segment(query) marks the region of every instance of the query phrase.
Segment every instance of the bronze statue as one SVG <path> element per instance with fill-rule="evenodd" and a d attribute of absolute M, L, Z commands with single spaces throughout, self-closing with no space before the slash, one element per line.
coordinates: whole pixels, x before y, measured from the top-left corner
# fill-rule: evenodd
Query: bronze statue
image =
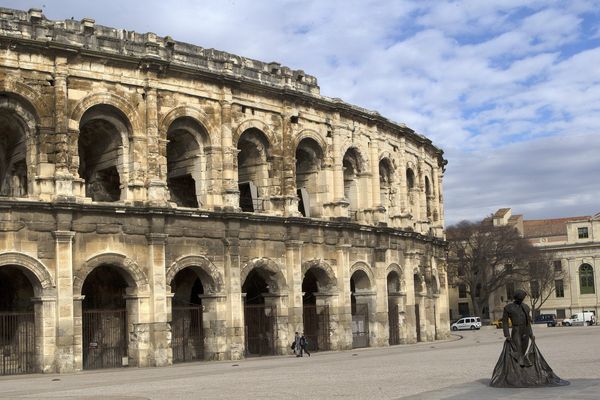
<path fill-rule="evenodd" d="M 504 333 L 506 339 L 503 350 L 495 367 L 490 385 L 494 387 L 523 387 L 546 386 L 567 386 L 569 382 L 561 379 L 554 373 L 541 354 L 536 345 L 531 325 L 530 309 L 523 301 L 527 295 L 525 290 L 515 290 L 513 303 L 507 304 L 504 308 L 502 321 Z M 512 331 L 509 336 L 509 318 L 512 323 Z M 528 345 L 531 338 L 531 346 Z"/>

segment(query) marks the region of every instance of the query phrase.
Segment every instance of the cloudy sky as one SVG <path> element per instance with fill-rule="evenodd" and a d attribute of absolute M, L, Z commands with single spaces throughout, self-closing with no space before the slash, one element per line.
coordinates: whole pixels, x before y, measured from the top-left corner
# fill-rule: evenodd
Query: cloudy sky
<path fill-rule="evenodd" d="M 530 219 L 591 215 L 600 212 L 600 1 L 526 1 L 518 0 L 411 1 L 325 0 L 304 1 L 218 0 L 213 1 L 191 0 L 93 1 L 71 0 L 12 1 L 0 0 L 0 6 L 24 9 L 39 7 L 49 19 L 93 17 L 98 24 L 143 32 L 152 32 L 208 48 L 214 48 L 267 62 L 275 61 L 318 77 L 322 94 L 377 111 L 390 119 L 401 122 L 432 139 L 435 144 L 443 149 L 448 162 L 444 183 L 447 225 L 463 219 L 480 219 L 502 207 L 508 207 Z"/>

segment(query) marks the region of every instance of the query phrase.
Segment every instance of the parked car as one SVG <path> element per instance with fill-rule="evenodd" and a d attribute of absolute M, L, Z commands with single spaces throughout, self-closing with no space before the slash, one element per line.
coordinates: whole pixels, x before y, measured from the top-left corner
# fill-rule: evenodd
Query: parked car
<path fill-rule="evenodd" d="M 533 322 L 535 324 L 545 324 L 549 327 L 555 327 L 557 324 L 556 315 L 552 314 L 541 314 L 536 317 L 535 318 Z"/>
<path fill-rule="evenodd" d="M 503 327 L 502 318 L 500 318 L 495 320 L 490 324 L 496 326 L 497 329 L 502 329 Z M 510 318 L 508 320 L 508 326 L 511 327 L 512 327 L 512 322 Z"/>
<path fill-rule="evenodd" d="M 481 321 L 480 317 L 466 317 L 460 319 L 451 325 L 452 331 L 463 330 L 479 330 L 481 327 Z"/>
<path fill-rule="evenodd" d="M 564 326 L 583 325 L 585 324 L 592 325 L 595 318 L 594 314 L 591 312 L 581 312 L 572 315 L 571 318 L 564 319 L 562 323 Z"/>

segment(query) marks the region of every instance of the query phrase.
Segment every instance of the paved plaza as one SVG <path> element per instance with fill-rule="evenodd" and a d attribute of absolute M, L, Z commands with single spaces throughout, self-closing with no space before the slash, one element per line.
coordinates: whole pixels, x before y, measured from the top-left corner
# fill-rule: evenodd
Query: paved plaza
<path fill-rule="evenodd" d="M 539 389 L 495 389 L 487 386 L 494 366 L 502 346 L 502 331 L 487 327 L 479 331 L 465 331 L 451 341 L 370 349 L 314 354 L 311 358 L 279 357 L 257 358 L 232 362 L 207 362 L 177 365 L 164 368 L 90 371 L 65 375 L 33 375 L 4 377 L 0 378 L 0 399 L 265 399 L 453 399 L 457 400 L 486 399 L 600 399 L 600 326 L 594 327 L 535 328 L 537 344 L 549 363 L 560 377 L 571 381 L 571 386 Z"/>

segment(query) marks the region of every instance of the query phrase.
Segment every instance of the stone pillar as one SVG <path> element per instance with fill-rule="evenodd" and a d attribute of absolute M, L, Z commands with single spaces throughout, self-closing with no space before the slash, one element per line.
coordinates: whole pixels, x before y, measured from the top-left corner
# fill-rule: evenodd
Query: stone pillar
<path fill-rule="evenodd" d="M 160 137 L 160 133 L 158 129 L 158 110 L 157 89 L 148 85 L 145 89 L 146 116 L 147 146 L 147 174 L 146 179 L 148 202 L 153 205 L 163 206 L 168 203 L 169 194 L 166 179 L 166 158 L 163 154 L 163 149 L 166 145 L 165 140 Z"/>
<path fill-rule="evenodd" d="M 232 110 L 230 101 L 225 100 L 221 102 L 221 143 L 223 154 L 222 178 L 223 186 L 223 207 L 230 210 L 239 211 L 239 191 L 237 179 L 237 171 L 235 170 L 237 165 L 237 146 L 233 143 L 232 132 Z M 232 97 L 229 92 L 227 97 Z"/>
<path fill-rule="evenodd" d="M 343 141 L 339 127 L 332 128 L 333 134 L 333 145 L 332 143 L 333 152 L 332 185 L 329 186 L 333 194 L 333 201 L 325 203 L 324 207 L 327 211 L 328 215 L 333 218 L 348 218 L 349 214 L 349 201 L 345 198 L 344 191 L 343 158 L 344 154 L 341 154 Z"/>
<path fill-rule="evenodd" d="M 56 340 L 60 333 L 56 328 L 56 296 L 49 296 L 43 295 L 31 299 L 34 305 L 35 321 L 35 342 L 36 372 L 46 373 L 55 372 L 67 372 L 59 363 L 56 345 Z M 69 361 L 72 367 L 73 361 L 72 357 Z"/>
<path fill-rule="evenodd" d="M 204 356 L 205 360 L 224 360 L 229 358 L 227 347 L 227 296 L 224 294 L 209 294 L 205 295 L 200 295 L 202 302 L 203 312 L 202 316 L 203 320 L 204 352 Z"/>
<path fill-rule="evenodd" d="M 227 321 L 227 332 L 228 344 L 230 356 L 225 358 L 236 360 L 244 358 L 245 351 L 244 312 L 241 289 L 242 285 L 240 273 L 241 271 L 239 251 L 239 222 L 235 221 L 228 221 L 226 236 L 224 240 L 224 266 L 225 292 L 228 293 L 228 307 L 230 311 Z"/>
<path fill-rule="evenodd" d="M 373 331 L 370 342 L 372 346 L 380 347 L 389 345 L 389 322 L 387 296 L 387 269 L 386 254 L 389 247 L 389 243 L 382 243 L 377 244 L 378 248 L 374 249 L 375 254 L 373 268 L 375 282 L 373 282 L 375 290 L 372 301 L 373 305 Z"/>
<path fill-rule="evenodd" d="M 138 201 L 147 201 L 146 180 L 147 158 L 147 140 L 146 136 L 142 136 L 143 132 L 134 132 L 134 136 L 131 138 L 129 146 L 129 178 L 127 186 L 127 195 L 126 200 L 135 202 Z M 126 151 L 127 147 L 123 147 L 123 151 Z"/>
<path fill-rule="evenodd" d="M 73 279 L 72 242 L 75 232 L 69 231 L 54 231 L 55 244 L 56 280 L 57 289 L 56 320 L 56 369 L 58 373 L 71 372 L 77 368 L 73 365 L 74 356 L 74 318 Z"/>
<path fill-rule="evenodd" d="M 223 205 L 223 200 L 222 196 L 223 190 L 223 183 L 222 179 L 223 173 L 223 147 L 213 145 L 206 148 L 206 154 L 207 158 L 204 173 L 206 177 L 204 183 L 204 187 L 200 188 L 205 195 L 206 201 L 200 205 L 201 208 L 211 210 L 221 208 Z M 197 193 L 200 193 L 197 187 Z"/>
<path fill-rule="evenodd" d="M 286 270 L 286 277 L 289 289 L 288 308 L 289 332 L 303 331 L 303 298 L 302 285 L 303 281 L 302 270 L 302 248 L 303 242 L 296 240 L 288 240 L 285 242 L 286 248 L 286 255 L 285 260 Z M 288 237 L 296 237 L 293 234 Z"/>
<path fill-rule="evenodd" d="M 149 356 L 148 362 L 150 366 L 163 366 L 168 365 L 172 359 L 171 334 L 170 326 L 168 322 L 167 296 L 166 267 L 166 242 L 168 235 L 159 233 L 151 233 L 147 235 L 149 251 L 148 266 L 150 291 L 149 306 L 151 318 L 148 322 L 150 331 Z"/>
<path fill-rule="evenodd" d="M 332 323 L 331 327 L 332 331 L 332 350 L 343 350 L 352 348 L 352 321 L 351 304 L 350 277 L 349 273 L 350 269 L 349 250 L 352 246 L 349 244 L 339 244 L 336 248 L 336 275 L 338 279 L 337 284 L 339 292 L 337 302 L 337 307 L 334 307 L 331 314 L 332 322 L 337 319 L 337 324 Z"/>
<path fill-rule="evenodd" d="M 51 164 L 39 163 L 38 179 L 42 179 L 50 174 L 52 168 L 54 168 L 54 196 L 59 198 L 68 199 L 73 197 L 73 181 L 74 177 L 71 173 L 70 168 L 73 156 L 72 142 L 69 137 L 68 130 L 68 106 L 67 108 L 68 98 L 67 80 L 68 72 L 68 62 L 66 57 L 56 56 L 55 61 L 54 88 L 54 105 L 55 109 L 54 113 L 55 121 L 55 163 Z"/>
<path fill-rule="evenodd" d="M 73 311 L 74 317 L 73 316 L 74 333 L 74 355 L 73 360 L 74 368 L 77 372 L 83 369 L 83 313 L 82 304 L 85 296 L 81 295 L 73 296 Z"/>

